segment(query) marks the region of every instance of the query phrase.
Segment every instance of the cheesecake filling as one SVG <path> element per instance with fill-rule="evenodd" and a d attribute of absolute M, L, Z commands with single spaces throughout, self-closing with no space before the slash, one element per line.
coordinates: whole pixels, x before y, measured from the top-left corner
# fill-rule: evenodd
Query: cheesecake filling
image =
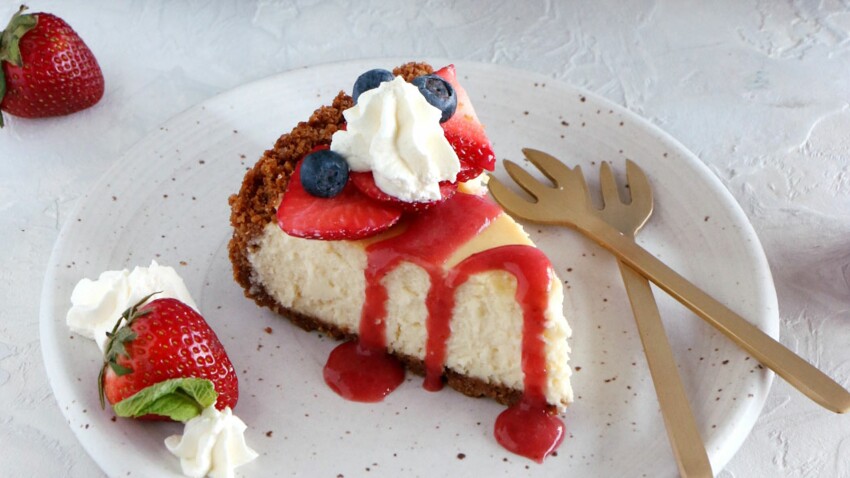
<path fill-rule="evenodd" d="M 253 281 L 283 306 L 296 312 L 319 318 L 349 333 L 356 333 L 367 340 L 378 340 L 389 350 L 421 359 L 435 368 L 438 381 L 442 364 L 460 374 L 519 390 L 526 390 L 528 383 L 523 367 L 524 351 L 540 349 L 540 369 L 544 371 L 540 392 L 548 403 L 561 409 L 572 400 L 569 375 L 567 339 L 570 331 L 562 311 L 563 291 L 546 260 L 543 320 L 532 337 L 540 346 L 524 344 L 525 330 L 523 303 L 517 300 L 518 275 L 505 270 L 482 267 L 477 270 L 470 269 L 464 278 L 449 288 L 452 302 L 448 331 L 437 341 L 429 332 L 429 306 L 429 294 L 442 280 L 456 274 L 459 266 L 472 257 L 505 246 L 531 249 L 541 256 L 518 225 L 495 207 L 495 213 L 467 240 L 438 257 L 424 257 L 413 250 L 386 259 L 394 262 L 380 277 L 379 284 L 386 292 L 380 328 L 371 332 L 362 325 L 375 312 L 368 312 L 368 270 L 373 268 L 377 250 L 394 250 L 393 241 L 404 235 L 360 241 L 315 241 L 288 236 L 271 223 L 255 241 L 248 256 L 254 270 Z M 425 382 L 434 385 L 434 370 Z M 368 337 L 370 333 L 382 334 L 377 339 Z"/>

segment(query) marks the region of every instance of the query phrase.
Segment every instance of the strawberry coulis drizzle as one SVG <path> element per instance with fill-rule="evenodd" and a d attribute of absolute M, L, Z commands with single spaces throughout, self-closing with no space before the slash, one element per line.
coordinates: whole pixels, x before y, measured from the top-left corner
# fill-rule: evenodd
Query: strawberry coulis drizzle
<path fill-rule="evenodd" d="M 442 387 L 447 343 L 451 333 L 450 321 L 455 303 L 455 291 L 473 274 L 494 270 L 503 270 L 513 275 L 517 282 L 516 298 L 523 312 L 522 367 L 524 375 L 524 392 L 521 400 L 504 411 L 497 419 L 494 430 L 497 441 L 509 451 L 540 462 L 562 442 L 565 427 L 559 418 L 550 414 L 545 398 L 546 375 L 543 335 L 551 263 L 537 248 L 523 245 L 506 245 L 476 253 L 444 272 L 443 265 L 453 252 L 488 226 L 502 211 L 485 197 L 458 193 L 455 197 L 415 216 L 404 233 L 367 246 L 366 289 L 358 340 L 341 344 L 332 352 L 324 369 L 324 377 L 329 386 L 344 398 L 364 402 L 380 401 L 403 381 L 404 369 L 399 361 L 387 353 L 386 340 L 387 290 L 380 281 L 402 262 L 412 262 L 428 272 L 431 286 L 426 297 L 427 316 L 426 325 L 427 334 L 425 364 L 426 375 L 423 386 L 428 391 L 439 391 Z"/>

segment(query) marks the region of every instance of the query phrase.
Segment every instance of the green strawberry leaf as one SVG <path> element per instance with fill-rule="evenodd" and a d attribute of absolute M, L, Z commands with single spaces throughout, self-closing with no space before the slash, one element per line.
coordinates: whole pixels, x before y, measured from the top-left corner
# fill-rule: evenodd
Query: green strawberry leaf
<path fill-rule="evenodd" d="M 198 415 L 206 408 L 214 404 L 218 395 L 212 382 L 206 379 L 192 378 L 179 378 L 164 381 L 141 390 L 135 394 L 115 404 L 113 408 L 117 416 L 126 417 L 138 417 L 150 414 L 164 416 L 176 421 L 185 422 Z"/>
<path fill-rule="evenodd" d="M 105 346 L 104 361 L 98 376 L 98 390 L 101 408 L 105 408 L 105 389 L 106 367 L 111 368 L 119 377 L 133 372 L 132 368 L 123 366 L 117 363 L 120 357 L 131 359 L 125 345 L 135 339 L 137 335 L 130 327 L 136 319 L 148 315 L 150 310 L 139 310 L 152 296 L 161 292 L 155 292 L 145 297 L 124 311 L 113 327 L 112 332 L 105 332 L 108 338 Z M 2 127 L 2 118 L 0 118 L 0 127 Z"/>
<path fill-rule="evenodd" d="M 125 344 L 135 339 L 137 335 L 128 325 L 120 328 L 114 333 L 107 333 L 109 338 L 106 358 L 108 362 L 113 363 L 121 356 L 129 357 Z"/>
<path fill-rule="evenodd" d="M 123 376 L 133 372 L 132 368 L 122 366 L 115 362 L 110 362 L 109 364 L 110 368 L 114 371 L 117 376 Z"/>
<path fill-rule="evenodd" d="M 23 14 L 27 7 L 22 5 L 19 10 L 11 18 L 5 30 L 0 33 L 0 60 L 6 61 L 19 67 L 23 67 L 19 43 L 21 38 L 29 31 L 36 26 L 38 20 L 37 15 Z"/>

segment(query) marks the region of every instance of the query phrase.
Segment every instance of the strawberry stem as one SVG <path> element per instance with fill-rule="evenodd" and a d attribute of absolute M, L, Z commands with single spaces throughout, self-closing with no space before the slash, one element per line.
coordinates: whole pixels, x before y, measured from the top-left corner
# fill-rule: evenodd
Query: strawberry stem
<path fill-rule="evenodd" d="M 150 310 L 137 310 L 143 305 L 154 295 L 161 293 L 163 291 L 157 291 L 146 296 L 123 312 L 113 327 L 112 331 L 106 333 L 108 338 L 104 351 L 104 361 L 98 376 L 98 391 L 101 408 L 105 408 L 104 392 L 106 371 L 107 367 L 111 368 L 116 375 L 122 376 L 133 372 L 132 368 L 123 366 L 118 363 L 119 357 L 131 358 L 124 345 L 137 337 L 130 326 L 137 319 L 150 313 Z"/>

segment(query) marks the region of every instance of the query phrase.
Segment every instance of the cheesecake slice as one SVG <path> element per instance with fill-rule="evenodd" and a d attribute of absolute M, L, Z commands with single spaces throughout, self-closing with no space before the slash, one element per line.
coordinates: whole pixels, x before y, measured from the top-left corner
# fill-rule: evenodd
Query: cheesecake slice
<path fill-rule="evenodd" d="M 466 395 L 490 397 L 509 406 L 529 397 L 543 402 L 548 410 L 562 410 L 573 400 L 568 362 L 570 329 L 564 315 L 562 286 L 545 255 L 535 247 L 521 227 L 484 194 L 480 178 L 459 184 L 455 194 L 429 209 L 404 214 L 398 222 L 382 232 L 357 240 L 324 240 L 292 235 L 282 230 L 277 217 L 282 198 L 297 179 L 299 161 L 316 148 L 331 144 L 332 136 L 347 123 L 342 113 L 353 106 L 352 97 L 342 91 L 330 105 L 319 108 L 310 118 L 279 138 L 245 176 L 240 191 L 230 198 L 233 236 L 228 247 L 236 281 L 245 289 L 246 296 L 308 330 L 320 330 L 337 339 L 353 340 L 385 351 L 414 372 L 425 376 L 425 389 L 436 390 L 444 383 Z M 406 64 L 392 72 L 408 81 L 433 71 L 427 64 Z"/>

